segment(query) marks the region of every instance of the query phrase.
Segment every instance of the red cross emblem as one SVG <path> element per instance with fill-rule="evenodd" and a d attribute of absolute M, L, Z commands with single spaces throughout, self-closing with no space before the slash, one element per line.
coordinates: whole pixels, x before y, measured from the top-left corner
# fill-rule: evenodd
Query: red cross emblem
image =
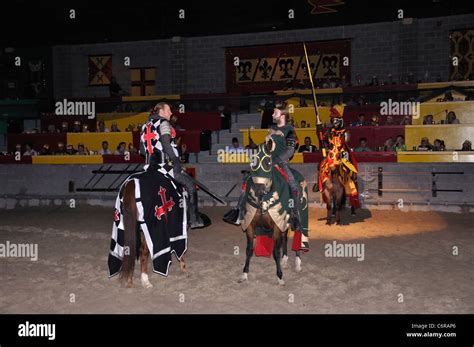
<path fill-rule="evenodd" d="M 119 215 L 118 209 L 117 211 L 115 208 L 114 213 L 114 221 L 116 221 L 116 222 L 120 220 Z"/>
<path fill-rule="evenodd" d="M 157 140 L 156 139 L 156 133 L 153 131 L 151 131 L 152 124 L 150 122 L 146 124 L 146 130 L 144 135 L 143 136 L 144 141 L 146 142 L 146 146 L 149 154 L 152 154 L 153 152 L 153 147 L 151 141 L 153 139 Z"/>
<path fill-rule="evenodd" d="M 168 222 L 168 212 L 170 212 L 175 204 L 173 200 L 166 200 L 166 189 L 161 186 L 160 187 L 159 194 L 161 198 L 163 205 L 159 207 L 155 205 L 155 216 L 159 221 L 164 214 L 165 216 L 166 222 Z"/>

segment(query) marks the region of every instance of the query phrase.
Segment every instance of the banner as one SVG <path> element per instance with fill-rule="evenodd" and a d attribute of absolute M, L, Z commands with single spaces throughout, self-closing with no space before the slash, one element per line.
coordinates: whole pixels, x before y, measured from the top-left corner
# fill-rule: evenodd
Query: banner
<path fill-rule="evenodd" d="M 112 75 L 112 55 L 98 55 L 94 56 L 88 56 L 88 64 L 89 86 L 107 86 L 110 84 Z"/>
<path fill-rule="evenodd" d="M 469 29 L 467 30 L 455 30 L 450 33 L 451 55 L 452 62 L 450 64 L 450 80 L 468 80 L 473 78 L 474 74 L 474 29 Z"/>
<path fill-rule="evenodd" d="M 309 78 L 306 71 L 306 62 L 304 56 L 303 43 L 294 43 L 226 48 L 226 72 L 227 92 L 266 92 L 285 88 L 290 83 L 305 83 Z M 350 62 L 351 44 L 350 40 L 337 40 L 333 41 L 310 42 L 306 43 L 311 69 L 316 85 L 322 82 L 339 82 L 343 80 L 350 81 Z"/>

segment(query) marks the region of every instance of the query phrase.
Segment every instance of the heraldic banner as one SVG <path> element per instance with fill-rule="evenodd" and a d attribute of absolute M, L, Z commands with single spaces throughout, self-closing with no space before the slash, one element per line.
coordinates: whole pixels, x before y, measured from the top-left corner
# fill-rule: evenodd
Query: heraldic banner
<path fill-rule="evenodd" d="M 88 66 L 89 82 L 89 86 L 106 86 L 110 85 L 111 81 L 112 73 L 112 55 L 95 55 L 88 57 Z"/>
<path fill-rule="evenodd" d="M 283 89 L 292 81 L 303 82 L 309 78 L 306 72 L 306 64 L 302 42 L 296 43 L 264 45 L 226 48 L 226 79 L 228 92 L 265 92 Z M 335 40 L 333 41 L 315 41 L 306 43 L 312 74 L 316 84 L 323 81 L 338 82 L 343 80 L 350 81 L 351 40 Z"/>

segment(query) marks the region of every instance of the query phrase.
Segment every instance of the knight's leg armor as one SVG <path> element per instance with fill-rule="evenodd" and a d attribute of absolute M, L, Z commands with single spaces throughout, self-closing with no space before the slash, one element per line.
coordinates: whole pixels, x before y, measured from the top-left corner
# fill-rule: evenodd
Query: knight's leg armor
<path fill-rule="evenodd" d="M 288 163 L 282 162 L 281 164 L 283 169 L 288 176 L 288 184 L 289 184 L 293 201 L 292 214 L 292 226 L 294 230 L 302 230 L 302 225 L 301 225 L 299 212 L 300 210 L 300 196 L 298 186 L 293 174 L 290 169 Z"/>
<path fill-rule="evenodd" d="M 191 229 L 204 227 L 204 223 L 201 218 L 198 209 L 198 203 L 197 192 L 194 183 L 187 173 L 182 172 L 180 173 L 175 173 L 174 177 L 177 182 L 186 187 L 189 197 L 189 203 L 190 219 Z"/>

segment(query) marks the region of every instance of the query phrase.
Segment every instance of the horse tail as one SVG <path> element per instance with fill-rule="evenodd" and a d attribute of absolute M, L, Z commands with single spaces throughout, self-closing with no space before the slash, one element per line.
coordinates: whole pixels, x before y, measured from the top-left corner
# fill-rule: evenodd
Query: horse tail
<path fill-rule="evenodd" d="M 132 276 L 134 271 L 136 258 L 137 236 L 136 228 L 137 222 L 137 210 L 135 198 L 135 184 L 133 180 L 131 180 L 124 186 L 123 205 L 124 231 L 124 254 L 121 274 L 120 275 L 120 279 L 127 279 Z"/>

